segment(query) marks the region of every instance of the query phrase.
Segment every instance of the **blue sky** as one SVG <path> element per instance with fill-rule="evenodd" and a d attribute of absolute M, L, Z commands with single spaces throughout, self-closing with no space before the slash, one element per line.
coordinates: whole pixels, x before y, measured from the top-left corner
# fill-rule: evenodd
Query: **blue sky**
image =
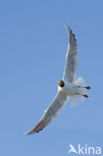
<path fill-rule="evenodd" d="M 54 155 L 63 156 L 68 156 L 68 147 L 70 143 L 74 145 L 80 144 L 84 145 L 85 144 L 89 145 L 102 146 L 103 144 L 103 104 L 102 99 L 103 73 L 102 69 L 103 65 L 103 16 L 103 0 L 90 0 L 85 1 L 81 0 L 76 1 L 72 0 L 55 0 L 51 1 L 21 0 L 16 1 L 10 0 L 5 0 L 0 2 L 0 155 L 5 156 L 22 156 L 35 155 L 42 156 L 40 155 L 50 156 Z M 57 91 L 57 81 L 62 78 L 64 68 L 68 39 L 67 32 L 64 24 L 68 24 L 76 35 L 78 43 L 78 52 L 79 62 L 77 76 L 81 76 L 84 78 L 88 85 L 91 85 L 92 89 L 89 93 L 89 98 L 77 107 L 71 108 L 69 101 L 59 117 L 55 120 L 45 129 L 41 132 L 32 136 L 27 136 L 23 134 L 28 130 L 35 126 L 43 114 L 45 109 L 53 99 Z"/>

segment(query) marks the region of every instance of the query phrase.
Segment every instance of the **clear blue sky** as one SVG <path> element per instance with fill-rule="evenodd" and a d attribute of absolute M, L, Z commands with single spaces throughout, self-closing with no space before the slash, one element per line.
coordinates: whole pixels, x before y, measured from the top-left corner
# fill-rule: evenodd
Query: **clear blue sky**
<path fill-rule="evenodd" d="M 103 146 L 103 88 L 102 90 L 103 84 L 103 29 L 103 0 L 77 0 L 63 0 L 65 1 L 57 0 L 50 1 L 44 0 L 45 1 L 27 0 L 5 0 L 0 2 L 0 156 L 35 156 L 33 155 L 42 156 L 51 156 L 55 155 L 62 156 L 68 156 L 68 147 L 70 143 L 74 145 L 80 144 L 95 145 Z M 57 81 L 62 78 L 64 68 L 68 39 L 67 32 L 64 24 L 68 24 L 76 35 L 78 42 L 78 49 L 79 61 L 77 77 L 81 75 L 84 78 L 88 85 L 91 85 L 92 89 L 89 93 L 89 99 L 88 99 L 77 107 L 71 108 L 69 101 L 59 117 L 55 120 L 45 129 L 40 133 L 30 136 L 23 135 L 28 130 L 35 126 L 43 114 L 45 109 L 53 99 L 57 91 Z"/>

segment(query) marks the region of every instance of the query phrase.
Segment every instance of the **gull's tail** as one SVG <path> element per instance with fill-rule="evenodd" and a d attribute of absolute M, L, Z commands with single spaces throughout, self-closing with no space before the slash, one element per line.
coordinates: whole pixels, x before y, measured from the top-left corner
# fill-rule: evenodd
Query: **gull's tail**
<path fill-rule="evenodd" d="M 78 89 L 78 93 L 77 93 L 70 97 L 71 105 L 71 106 L 75 106 L 81 103 L 86 99 L 84 98 L 88 98 L 88 90 L 91 88 L 88 86 L 86 86 L 86 84 L 82 77 L 79 77 L 75 82 L 76 86 L 77 84 Z"/>

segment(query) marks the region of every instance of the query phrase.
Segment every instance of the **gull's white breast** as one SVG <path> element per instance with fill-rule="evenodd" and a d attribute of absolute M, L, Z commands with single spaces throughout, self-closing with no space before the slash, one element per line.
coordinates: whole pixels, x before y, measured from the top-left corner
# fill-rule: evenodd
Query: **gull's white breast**
<path fill-rule="evenodd" d="M 64 87 L 62 87 L 58 86 L 58 91 L 61 91 L 69 96 L 71 96 L 77 92 L 78 90 L 77 91 L 77 86 L 73 83 L 71 83 L 64 81 L 65 84 Z"/>

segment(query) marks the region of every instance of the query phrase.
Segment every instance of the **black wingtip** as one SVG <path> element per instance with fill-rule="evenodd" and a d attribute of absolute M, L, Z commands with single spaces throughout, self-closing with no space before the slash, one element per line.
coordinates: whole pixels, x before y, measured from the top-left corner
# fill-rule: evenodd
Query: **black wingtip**
<path fill-rule="evenodd" d="M 68 32 L 72 32 L 71 28 L 66 24 L 65 25 L 65 26 Z"/>
<path fill-rule="evenodd" d="M 46 127 L 46 124 L 44 120 L 41 120 L 34 128 L 24 134 L 29 135 L 40 132 L 41 131 Z"/>

